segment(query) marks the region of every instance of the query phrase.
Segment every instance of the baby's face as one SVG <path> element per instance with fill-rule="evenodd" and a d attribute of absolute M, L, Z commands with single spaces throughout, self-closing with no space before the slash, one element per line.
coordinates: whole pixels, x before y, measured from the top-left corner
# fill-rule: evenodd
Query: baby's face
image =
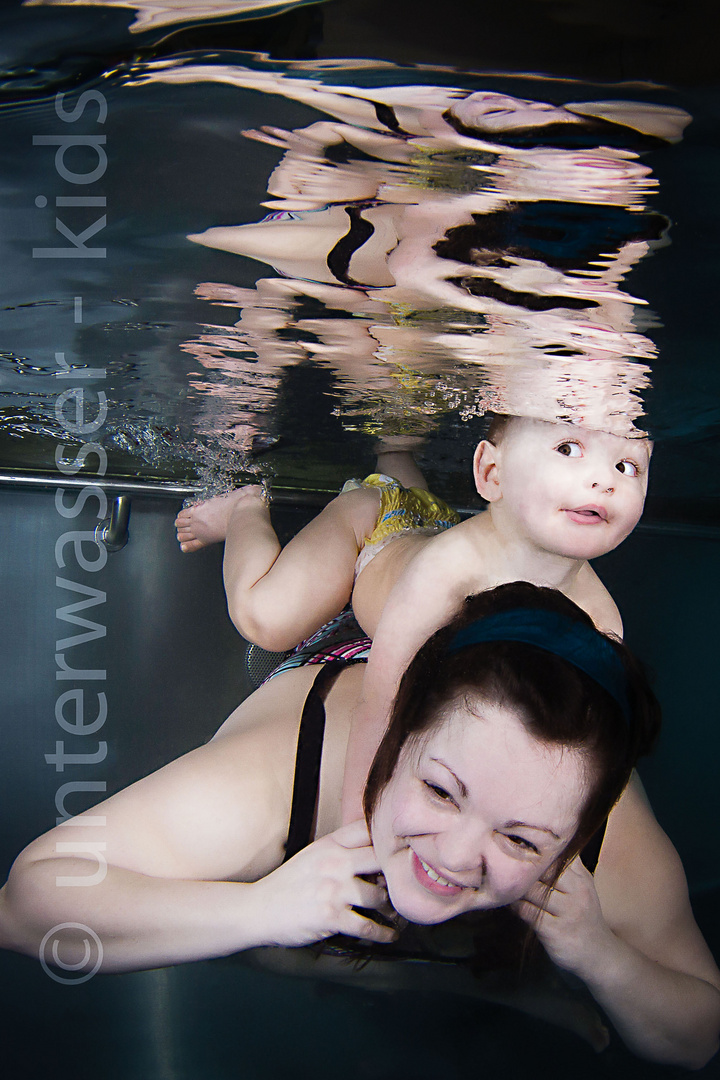
<path fill-rule="evenodd" d="M 496 449 L 497 473 L 504 511 L 524 536 L 546 551 L 574 558 L 591 559 L 614 549 L 634 529 L 642 513 L 647 487 L 651 445 L 647 438 L 630 439 L 565 423 L 553 423 L 517 417 L 511 421 Z"/>

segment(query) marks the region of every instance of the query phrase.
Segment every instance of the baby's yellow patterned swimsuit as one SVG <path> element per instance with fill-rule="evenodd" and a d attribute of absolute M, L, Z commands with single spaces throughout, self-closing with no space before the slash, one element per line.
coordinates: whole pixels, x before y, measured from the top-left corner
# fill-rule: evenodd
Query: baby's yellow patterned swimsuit
<path fill-rule="evenodd" d="M 462 520 L 459 514 L 446 503 L 426 490 L 414 487 L 406 489 L 396 479 L 384 474 L 375 473 L 368 476 L 363 481 L 351 480 L 344 485 L 343 492 L 362 486 L 379 488 L 381 499 L 380 510 L 374 530 L 366 541 L 357 561 L 355 570 L 356 576 L 388 541 L 403 533 L 420 530 L 426 533 L 438 532 L 456 525 Z"/>

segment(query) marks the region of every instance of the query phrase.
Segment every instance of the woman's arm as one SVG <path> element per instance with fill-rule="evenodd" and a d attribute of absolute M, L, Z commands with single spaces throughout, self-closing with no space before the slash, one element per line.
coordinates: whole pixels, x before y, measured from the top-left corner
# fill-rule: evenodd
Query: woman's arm
<path fill-rule="evenodd" d="M 547 900 L 536 931 L 553 961 L 583 979 L 628 1046 L 640 1056 L 664 1063 L 699 1069 L 717 1052 L 720 1027 L 720 974 L 693 918 L 684 873 L 677 853 L 655 819 L 636 777 L 611 815 L 595 878 L 576 860 L 563 874 Z M 543 886 L 535 887 L 518 907 L 518 913 L 532 923 L 543 904 Z"/>
<path fill-rule="evenodd" d="M 356 876 L 379 871 L 364 823 L 359 822 L 321 839 L 280 867 L 289 814 L 289 793 L 272 778 L 284 750 L 270 747 L 260 731 L 247 731 L 211 742 L 33 842 L 17 859 L 0 897 L 0 945 L 36 956 L 47 932 L 67 922 L 81 925 L 62 930 L 58 959 L 65 964 L 81 963 L 88 928 L 101 941 L 103 970 L 137 969 L 222 955 L 263 944 L 300 945 L 340 932 L 380 941 L 391 940 L 393 932 L 358 915 L 351 907 L 376 908 L 386 900 L 385 890 Z"/>

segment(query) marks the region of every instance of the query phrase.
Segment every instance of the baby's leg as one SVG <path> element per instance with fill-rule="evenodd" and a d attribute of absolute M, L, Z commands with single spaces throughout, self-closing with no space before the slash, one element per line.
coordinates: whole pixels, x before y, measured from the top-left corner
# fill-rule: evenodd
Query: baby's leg
<path fill-rule="evenodd" d="M 214 497 L 181 510 L 175 521 L 178 542 L 183 553 L 192 553 L 214 543 L 226 540 L 229 518 L 236 504 L 243 500 L 264 500 L 263 491 L 259 485 L 248 485 L 232 491 L 224 495 Z"/>
<path fill-rule="evenodd" d="M 427 483 L 414 458 L 413 451 L 422 447 L 422 440 L 410 437 L 397 436 L 380 440 L 374 448 L 377 455 L 377 472 L 390 476 L 397 480 L 406 488 L 416 487 L 427 491 Z"/>
<path fill-rule="evenodd" d="M 338 496 L 282 549 L 272 526 L 268 508 L 261 497 L 241 499 L 234 502 L 227 520 L 223 574 L 230 618 L 243 636 L 269 650 L 280 651 L 294 646 L 342 611 L 351 596 L 356 558 L 365 538 L 375 526 L 379 507 L 379 493 L 373 489 L 360 488 Z"/>

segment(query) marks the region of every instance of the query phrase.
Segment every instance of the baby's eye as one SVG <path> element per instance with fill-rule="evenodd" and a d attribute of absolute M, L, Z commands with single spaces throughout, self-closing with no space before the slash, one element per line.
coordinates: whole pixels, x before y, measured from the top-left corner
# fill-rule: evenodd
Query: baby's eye
<path fill-rule="evenodd" d="M 518 847 L 536 854 L 540 854 L 538 848 L 530 841 L 518 835 L 506 834 L 508 839 L 516 846 Z"/>
<path fill-rule="evenodd" d="M 582 456 L 582 449 L 579 443 L 567 441 L 562 443 L 556 448 L 557 452 L 565 456 L 577 458 Z"/>
<path fill-rule="evenodd" d="M 625 459 L 617 463 L 615 467 L 621 474 L 633 477 L 638 476 L 640 471 L 638 465 L 627 459 Z"/>

